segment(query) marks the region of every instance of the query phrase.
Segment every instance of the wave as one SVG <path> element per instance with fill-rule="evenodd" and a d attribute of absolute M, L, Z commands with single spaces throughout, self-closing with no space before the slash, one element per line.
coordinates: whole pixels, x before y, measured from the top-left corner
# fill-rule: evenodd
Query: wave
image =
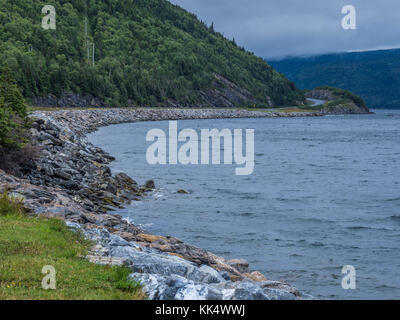
<path fill-rule="evenodd" d="M 371 229 L 375 229 L 371 227 L 359 226 L 350 226 L 352 227 L 348 227 L 345 229 L 352 230 L 360 230 Z"/>
<path fill-rule="evenodd" d="M 383 200 L 386 202 L 399 201 L 400 201 L 400 197 L 398 198 L 393 198 Z"/>
<path fill-rule="evenodd" d="M 319 241 L 311 243 L 310 242 L 310 246 L 315 247 L 320 247 L 325 246 L 325 244 L 321 242 L 317 242 Z"/>
<path fill-rule="evenodd" d="M 381 290 L 388 290 L 399 289 L 399 287 L 389 285 L 384 284 L 376 286 L 376 289 Z"/>
<path fill-rule="evenodd" d="M 351 227 L 346 227 L 347 230 L 367 230 L 384 231 L 397 231 L 397 230 L 392 228 L 386 227 L 378 227 L 360 226 L 349 226 Z"/>

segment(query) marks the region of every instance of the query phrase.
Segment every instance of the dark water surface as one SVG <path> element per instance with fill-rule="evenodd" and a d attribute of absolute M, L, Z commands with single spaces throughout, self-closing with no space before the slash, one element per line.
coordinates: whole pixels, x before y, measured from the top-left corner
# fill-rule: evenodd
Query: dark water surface
<path fill-rule="evenodd" d="M 270 279 L 282 279 L 319 298 L 358 299 L 400 298 L 400 110 L 375 110 L 376 115 L 335 116 L 307 118 L 200 120 L 178 121 L 178 129 L 193 128 L 199 132 L 203 128 L 255 128 L 255 170 L 251 176 L 235 176 L 234 171 L 235 165 L 147 165 L 145 154 L 150 143 L 145 141 L 146 132 L 154 128 L 161 128 L 168 132 L 168 122 L 146 122 L 108 126 L 89 136 L 89 140 L 114 155 L 118 159 L 110 165 L 114 174 L 122 170 L 141 183 L 153 178 L 160 190 L 146 199 L 117 212 L 154 233 L 174 236 L 228 258 L 243 258 L 249 261 L 253 269 L 260 270 Z M 357 272 L 357 290 L 343 290 L 341 286 L 341 270 L 343 265 L 353 265 Z M 188 189 L 192 194 L 176 194 L 177 189 Z"/>

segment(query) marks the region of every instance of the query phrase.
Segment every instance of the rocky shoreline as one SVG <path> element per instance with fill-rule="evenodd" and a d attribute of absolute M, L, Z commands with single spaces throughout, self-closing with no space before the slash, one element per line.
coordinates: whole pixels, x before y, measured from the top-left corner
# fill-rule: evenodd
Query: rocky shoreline
<path fill-rule="evenodd" d="M 30 133 L 32 140 L 41 150 L 41 155 L 23 177 L 19 178 L 8 174 L 0 170 L 0 192 L 8 192 L 11 197 L 21 199 L 29 214 L 46 217 L 55 217 L 65 220 L 69 227 L 82 232 L 96 243 L 87 257 L 93 263 L 127 265 L 132 271 L 131 277 L 141 281 L 150 299 L 297 299 L 310 298 L 293 287 L 281 281 L 273 281 L 268 279 L 258 271 L 251 271 L 247 261 L 239 259 L 228 260 L 169 236 L 153 235 L 112 213 L 114 209 L 128 205 L 132 201 L 139 201 L 155 188 L 155 181 L 149 180 L 142 187 L 124 173 L 113 175 L 108 165 L 114 158 L 99 148 L 87 142 L 85 135 L 101 126 L 127 122 L 192 119 L 227 118 L 245 118 L 312 116 L 319 116 L 319 113 L 297 113 L 259 112 L 243 110 L 224 109 L 97 109 L 95 110 L 65 110 L 36 112 L 32 114 L 33 124 Z"/>

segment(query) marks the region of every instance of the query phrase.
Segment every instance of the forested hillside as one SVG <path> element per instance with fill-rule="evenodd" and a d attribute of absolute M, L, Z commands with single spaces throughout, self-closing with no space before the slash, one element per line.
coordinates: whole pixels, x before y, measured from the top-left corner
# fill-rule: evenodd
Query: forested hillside
<path fill-rule="evenodd" d="M 164 0 L 54 0 L 50 1 L 28 0 L 0 0 L 0 61 L 7 62 L 25 97 L 29 99 L 50 94 L 60 96 L 64 93 L 74 93 L 96 97 L 112 106 L 141 105 L 158 106 L 171 101 L 186 105 L 200 104 L 207 105 L 210 101 L 229 102 L 233 105 L 291 105 L 303 100 L 302 94 L 296 89 L 293 83 L 277 72 L 263 60 L 237 46 L 234 41 L 228 40 L 188 12 Z M 42 9 L 43 5 L 54 5 L 56 12 L 56 30 L 46 30 L 42 28 Z M 92 53 L 94 44 L 94 66 Z"/>
<path fill-rule="evenodd" d="M 277 70 L 283 73 L 301 89 L 311 89 L 318 86 L 327 85 L 349 90 L 361 96 L 370 108 L 400 108 L 400 50 L 379 50 L 381 51 L 360 52 L 337 54 L 333 54 L 303 58 L 290 58 L 277 61 L 269 61 Z"/>

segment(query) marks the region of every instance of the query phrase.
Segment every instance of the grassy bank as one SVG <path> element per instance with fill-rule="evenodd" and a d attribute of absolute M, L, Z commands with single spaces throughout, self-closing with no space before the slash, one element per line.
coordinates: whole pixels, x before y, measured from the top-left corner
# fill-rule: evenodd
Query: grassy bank
<path fill-rule="evenodd" d="M 64 222 L 56 219 L 48 219 L 26 216 L 18 203 L 9 199 L 6 195 L 0 195 L 0 299 L 145 299 L 140 284 L 127 280 L 130 270 L 124 267 L 100 266 L 89 262 L 83 258 L 92 244 L 84 239 L 81 235 L 72 232 L 66 227 Z M 47 265 L 55 266 L 56 274 L 56 290 L 42 290 L 42 280 L 45 275 L 41 273 L 42 268 Z"/>

